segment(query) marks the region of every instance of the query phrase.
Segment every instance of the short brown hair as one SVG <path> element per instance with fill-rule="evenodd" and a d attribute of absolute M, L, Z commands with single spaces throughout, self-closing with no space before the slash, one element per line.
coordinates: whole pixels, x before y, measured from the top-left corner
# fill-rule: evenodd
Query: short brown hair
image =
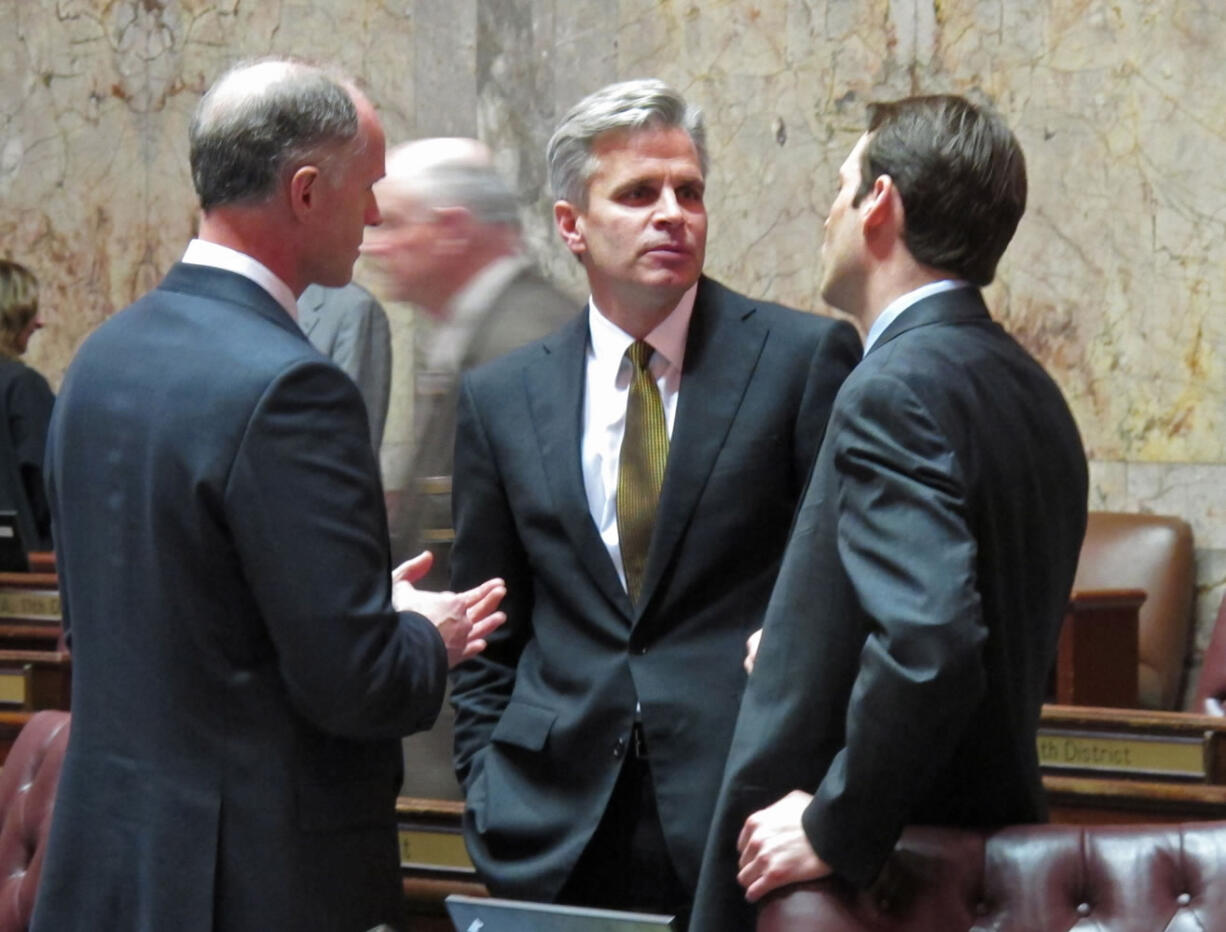
<path fill-rule="evenodd" d="M 35 317 L 38 309 L 38 283 L 36 277 L 25 267 L 15 261 L 0 259 L 0 354 L 12 357 L 20 355 L 16 340 Z"/>
<path fill-rule="evenodd" d="M 856 203 L 871 190 L 877 177 L 888 174 L 900 194 L 905 212 L 904 242 L 916 261 L 984 286 L 993 280 L 997 264 L 1013 235 L 1026 207 L 1027 185 L 1024 156 L 1015 136 L 997 114 L 956 95 L 933 95 L 869 104 L 868 143 L 862 156 L 861 184 Z"/>

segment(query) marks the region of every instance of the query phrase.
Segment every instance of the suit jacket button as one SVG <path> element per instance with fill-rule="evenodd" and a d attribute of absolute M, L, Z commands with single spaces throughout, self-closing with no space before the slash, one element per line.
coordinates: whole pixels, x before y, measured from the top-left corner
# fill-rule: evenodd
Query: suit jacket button
<path fill-rule="evenodd" d="M 621 758 L 625 753 L 627 746 L 627 742 L 625 738 L 618 738 L 613 749 L 613 757 L 617 759 Z"/>

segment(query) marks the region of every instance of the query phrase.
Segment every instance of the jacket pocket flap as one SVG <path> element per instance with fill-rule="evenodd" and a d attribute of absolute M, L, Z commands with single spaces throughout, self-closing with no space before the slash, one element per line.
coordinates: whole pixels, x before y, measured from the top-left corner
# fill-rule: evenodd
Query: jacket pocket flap
<path fill-rule="evenodd" d="M 512 701 L 504 711 L 491 736 L 493 741 L 512 745 L 539 752 L 543 748 L 556 717 L 556 713 L 550 710 Z"/>

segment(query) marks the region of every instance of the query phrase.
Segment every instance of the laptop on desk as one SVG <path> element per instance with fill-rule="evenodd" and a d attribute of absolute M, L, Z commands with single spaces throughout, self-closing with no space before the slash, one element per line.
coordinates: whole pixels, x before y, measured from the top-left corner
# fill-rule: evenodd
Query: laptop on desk
<path fill-rule="evenodd" d="M 446 897 L 445 904 L 457 932 L 676 932 L 673 917 L 668 916 L 489 898 L 471 897 L 453 894 Z"/>

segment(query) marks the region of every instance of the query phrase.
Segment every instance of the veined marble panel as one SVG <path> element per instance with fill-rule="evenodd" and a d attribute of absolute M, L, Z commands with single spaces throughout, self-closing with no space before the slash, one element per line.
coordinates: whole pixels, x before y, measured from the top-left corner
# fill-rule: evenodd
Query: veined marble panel
<path fill-rule="evenodd" d="M 48 328 L 35 339 L 29 359 L 56 381 L 80 341 L 98 322 L 154 283 L 178 254 L 196 222 L 186 163 L 186 125 L 201 91 L 231 61 L 270 53 L 332 60 L 361 78 L 380 108 L 390 140 L 443 132 L 476 132 L 492 144 L 499 165 L 522 193 L 526 238 L 549 272 L 568 288 L 582 291 L 582 276 L 553 233 L 542 149 L 559 115 L 582 95 L 612 80 L 652 74 L 674 83 L 707 111 L 711 154 L 709 270 L 738 289 L 818 310 L 821 226 L 838 165 L 861 131 L 866 101 L 916 92 L 955 91 L 995 104 L 1014 127 L 1027 153 L 1031 182 L 1029 209 L 988 297 L 998 316 L 1052 371 L 1072 402 L 1109 507 L 1128 507 L 1135 493 L 1103 479 L 1120 463 L 1136 486 L 1147 473 L 1183 484 L 1195 463 L 1212 470 L 1226 464 L 1226 313 L 1225 81 L 1226 7 L 1196 0 L 1035 0 L 463 0 L 0 0 L 0 239 L 4 253 L 33 265 L 43 281 Z M 1197 526 L 1217 483 L 1207 478 L 1180 503 Z M 1198 540 L 1226 541 L 1211 520 Z"/>

